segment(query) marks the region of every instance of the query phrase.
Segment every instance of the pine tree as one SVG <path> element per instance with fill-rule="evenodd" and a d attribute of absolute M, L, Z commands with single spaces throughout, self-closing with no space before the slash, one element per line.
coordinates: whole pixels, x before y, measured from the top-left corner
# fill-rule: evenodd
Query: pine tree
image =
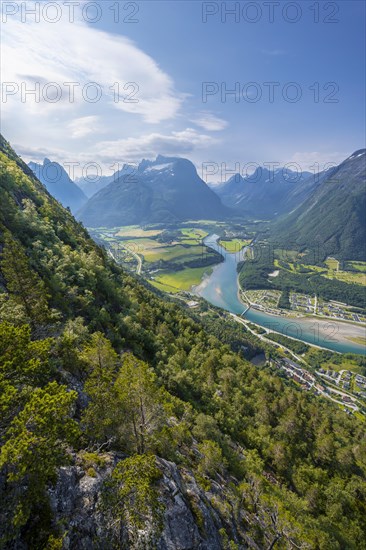
<path fill-rule="evenodd" d="M 36 272 L 30 268 L 29 260 L 21 244 L 16 240 L 12 236 L 8 231 L 4 235 L 4 247 L 1 257 L 0 266 L 1 274 L 5 280 L 6 288 L 11 297 L 22 307 L 33 328 L 46 322 L 49 314 L 46 291 L 43 282 Z"/>
<path fill-rule="evenodd" d="M 158 388 L 155 375 L 151 368 L 145 363 L 139 360 L 129 352 L 123 355 L 121 368 L 116 381 L 116 387 L 121 404 L 125 417 L 126 437 L 128 437 L 128 431 L 132 444 L 132 449 L 139 454 L 143 454 L 148 451 L 155 433 L 161 428 L 164 423 L 164 417 L 161 393 Z"/>

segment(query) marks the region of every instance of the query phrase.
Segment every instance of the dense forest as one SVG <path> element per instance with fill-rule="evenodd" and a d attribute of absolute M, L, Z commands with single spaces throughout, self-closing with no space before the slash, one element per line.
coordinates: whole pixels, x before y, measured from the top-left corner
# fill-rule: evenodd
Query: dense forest
<path fill-rule="evenodd" d="M 297 354 L 301 355 L 307 352 L 310 348 L 308 345 L 301 341 L 286 337 L 281 334 L 275 333 L 269 333 L 266 337 L 280 344 L 281 344 L 295 352 Z"/>
<path fill-rule="evenodd" d="M 294 389 L 268 371 L 254 367 L 244 357 L 243 346 L 255 354 L 258 343 L 239 326 L 219 325 L 227 322 L 212 314 L 202 323 L 199 317 L 193 318 L 184 308 L 165 298 L 112 262 L 68 211 L 56 202 L 2 138 L 0 162 L 0 445 L 0 547 L 5 548 L 55 549 L 82 548 L 81 533 L 90 530 L 89 548 L 166 548 L 168 512 L 165 495 L 175 478 L 167 478 L 167 470 L 177 472 L 192 489 L 184 494 L 197 530 L 196 548 L 251 548 L 366 549 L 366 439 L 364 424 L 327 402 Z M 56 487 L 64 480 L 62 496 L 66 504 L 70 498 L 66 481 L 76 467 L 86 488 L 103 479 L 100 492 L 89 495 L 89 500 L 96 502 L 95 514 L 82 524 L 62 514 L 55 504 Z M 201 513 L 204 500 L 219 527 L 215 544 L 209 543 L 208 518 Z"/>

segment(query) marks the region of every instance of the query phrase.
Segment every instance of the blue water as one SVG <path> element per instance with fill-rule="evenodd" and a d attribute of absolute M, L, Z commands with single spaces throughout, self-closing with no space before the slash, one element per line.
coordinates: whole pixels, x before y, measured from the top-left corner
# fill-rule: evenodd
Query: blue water
<path fill-rule="evenodd" d="M 365 346 L 350 342 L 346 343 L 337 339 L 337 324 L 330 320 L 328 325 L 320 327 L 315 319 L 311 322 L 297 318 L 295 319 L 282 316 L 271 315 L 251 308 L 244 314 L 245 318 L 266 328 L 270 328 L 285 335 L 295 337 L 305 342 L 323 347 L 333 351 L 363 354 L 365 353 Z M 196 292 L 212 304 L 235 314 L 242 315 L 246 308 L 238 298 L 238 287 L 237 264 L 243 257 L 243 252 L 229 254 L 217 243 L 218 235 L 210 235 L 203 240 L 206 245 L 221 253 L 226 260 L 214 268 L 213 273 L 196 288 Z"/>

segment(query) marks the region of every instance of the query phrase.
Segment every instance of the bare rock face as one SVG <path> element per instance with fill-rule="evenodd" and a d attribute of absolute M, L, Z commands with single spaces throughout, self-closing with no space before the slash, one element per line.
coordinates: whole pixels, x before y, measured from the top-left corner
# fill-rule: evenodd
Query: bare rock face
<path fill-rule="evenodd" d="M 97 541 L 102 542 L 104 537 L 103 532 L 105 527 L 102 516 L 99 511 L 99 505 L 101 489 L 105 478 L 108 474 L 107 470 L 101 475 L 97 474 L 95 478 L 88 475 L 79 467 L 75 466 L 70 467 L 64 467 L 60 469 L 57 483 L 54 489 L 50 491 L 51 507 L 54 513 L 56 524 L 61 525 L 64 532 L 64 549 L 70 549 L 77 548 L 83 550 L 102 547 Z M 108 472 L 111 473 L 111 467 Z"/>
<path fill-rule="evenodd" d="M 211 498 L 215 496 L 212 492 L 206 493 L 199 487 L 191 471 L 179 468 L 174 463 L 158 458 L 157 465 L 163 474 L 159 484 L 159 497 L 164 507 L 163 524 L 159 540 L 154 547 L 158 550 L 220 550 L 224 548 L 223 532 L 229 533 L 229 537 L 237 544 L 237 548 L 246 548 L 238 539 L 233 519 L 223 518 L 210 502 Z M 64 534 L 63 543 L 65 550 L 84 550 L 135 547 L 126 545 L 125 531 L 129 526 L 121 526 L 119 522 L 111 523 L 110 517 L 107 518 L 101 506 L 101 495 L 103 486 L 120 458 L 114 454 L 108 453 L 105 467 L 94 471 L 89 476 L 79 465 L 60 468 L 58 479 L 54 488 L 49 490 L 51 506 L 56 523 Z M 146 531 L 154 531 L 155 525 L 146 525 Z M 137 545 L 136 548 L 144 548 L 150 550 L 151 546 Z M 216 490 L 220 492 L 219 485 Z"/>
<path fill-rule="evenodd" d="M 198 486 L 191 472 L 187 470 L 179 471 L 176 465 L 170 462 L 160 459 L 159 466 L 163 471 L 162 490 L 162 498 L 166 507 L 164 519 L 164 528 L 158 546 L 158 550 L 189 550 L 193 549 L 204 550 L 222 549 L 221 538 L 218 531 L 223 525 L 219 518 L 207 501 L 202 490 Z"/>

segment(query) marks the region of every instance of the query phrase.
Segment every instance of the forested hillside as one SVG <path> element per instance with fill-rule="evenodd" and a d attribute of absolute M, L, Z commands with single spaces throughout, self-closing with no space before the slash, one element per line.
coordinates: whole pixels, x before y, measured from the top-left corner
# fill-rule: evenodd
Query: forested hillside
<path fill-rule="evenodd" d="M 362 149 L 355 152 L 338 166 L 329 171 L 329 175 L 321 181 L 312 194 L 296 209 L 275 224 L 272 230 L 272 238 L 278 243 L 285 244 L 290 234 L 292 242 L 296 242 L 300 249 L 318 247 L 323 261 L 329 254 L 343 260 L 366 260 L 366 150 Z"/>
<path fill-rule="evenodd" d="M 253 548 L 366 549 L 366 440 L 364 424 L 340 411 L 337 407 L 300 392 L 267 370 L 257 369 L 231 350 L 229 333 L 224 331 L 225 345 L 205 328 L 182 308 L 164 298 L 111 262 L 72 215 L 53 199 L 2 137 L 0 145 L 0 406 L 0 544 L 1 548 L 42 549 L 177 548 L 218 549 Z"/>

